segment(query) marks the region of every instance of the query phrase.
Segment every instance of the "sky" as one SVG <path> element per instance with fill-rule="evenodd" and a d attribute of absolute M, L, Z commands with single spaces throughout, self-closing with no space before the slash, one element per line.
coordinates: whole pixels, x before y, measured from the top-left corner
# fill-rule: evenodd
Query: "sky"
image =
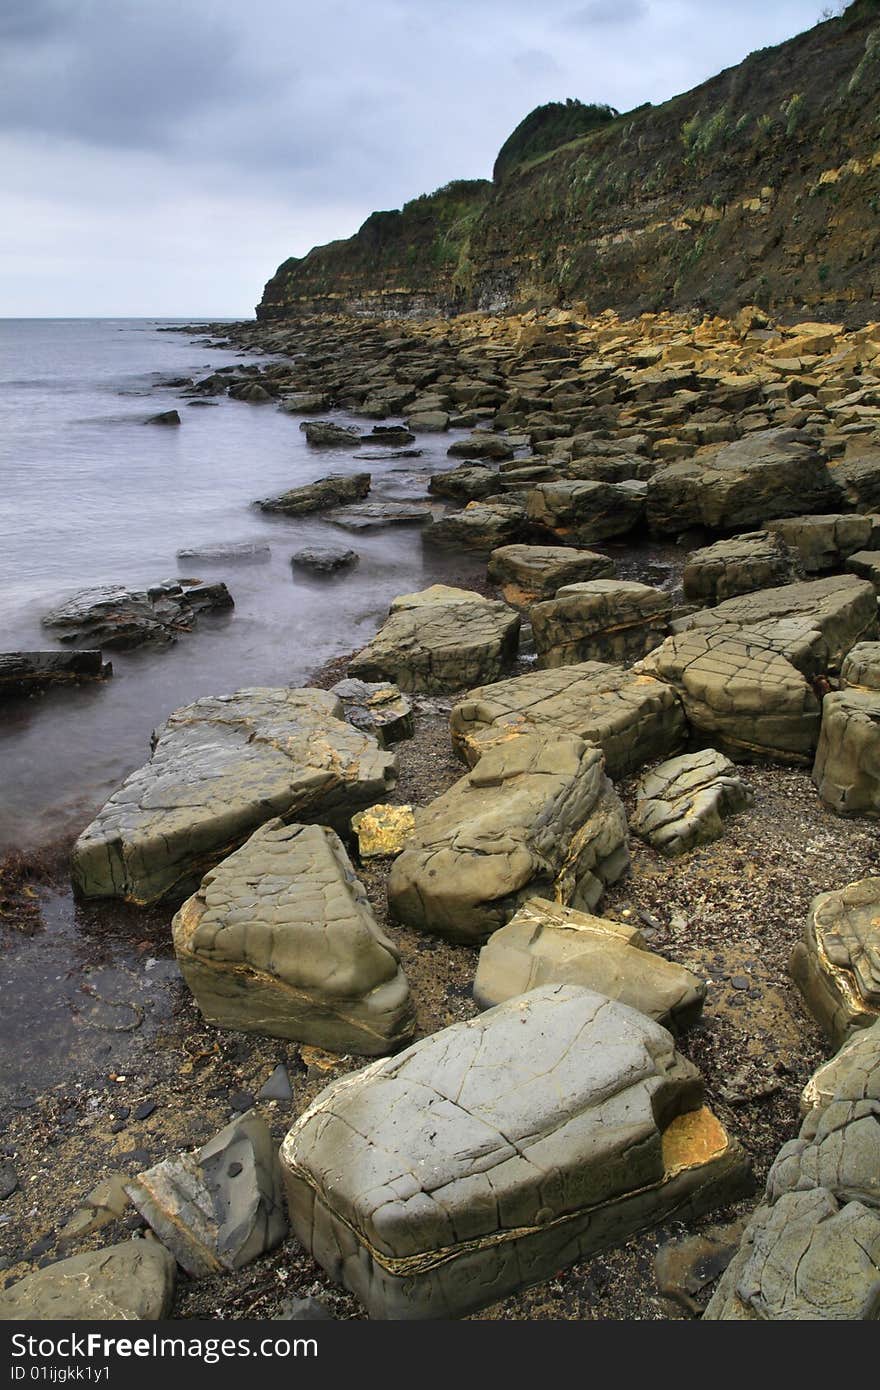
<path fill-rule="evenodd" d="M 352 234 L 375 208 L 393 208 L 456 177 L 489 177 L 497 150 L 519 121 L 539 103 L 573 97 L 628 110 L 647 101 L 658 104 L 761 49 L 813 26 L 822 16 L 823 0 L 308 0 L 0 0 L 0 317 L 69 316 L 248 317 L 278 263 L 323 242 Z"/>

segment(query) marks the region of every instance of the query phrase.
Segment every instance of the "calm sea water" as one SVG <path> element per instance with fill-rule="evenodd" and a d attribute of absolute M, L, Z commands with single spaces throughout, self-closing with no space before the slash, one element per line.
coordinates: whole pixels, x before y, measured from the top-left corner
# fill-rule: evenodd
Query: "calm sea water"
<path fill-rule="evenodd" d="M 484 561 L 424 547 L 417 528 L 394 528 L 355 537 L 321 518 L 269 518 L 252 507 L 253 501 L 331 472 L 370 468 L 375 499 L 409 500 L 423 495 L 429 474 L 448 465 L 448 435 L 420 437 L 421 459 L 362 463 L 343 452 L 310 449 L 294 418 L 275 409 L 214 397 L 215 406 L 193 408 L 162 380 L 198 376 L 241 359 L 236 351 L 206 347 L 200 339 L 161 331 L 162 322 L 138 320 L 0 320 L 0 651 L 47 649 L 58 645 L 40 625 L 41 614 L 79 589 L 107 583 L 143 585 L 194 572 L 192 562 L 178 564 L 177 550 L 207 543 L 258 541 L 271 545 L 271 559 L 265 564 L 196 566 L 198 577 L 225 580 L 236 602 L 231 614 L 207 618 L 172 647 L 111 654 L 115 677 L 106 683 L 61 690 L 0 705 L 0 848 L 32 846 L 83 825 L 124 776 L 148 757 L 150 731 L 175 708 L 200 696 L 258 684 L 301 684 L 323 661 L 361 647 L 374 633 L 394 595 L 441 579 L 462 583 L 484 570 Z M 358 569 L 324 580 L 291 569 L 290 554 L 312 542 L 352 545 L 362 555 Z M 145 417 L 177 406 L 182 428 L 145 427 Z"/>

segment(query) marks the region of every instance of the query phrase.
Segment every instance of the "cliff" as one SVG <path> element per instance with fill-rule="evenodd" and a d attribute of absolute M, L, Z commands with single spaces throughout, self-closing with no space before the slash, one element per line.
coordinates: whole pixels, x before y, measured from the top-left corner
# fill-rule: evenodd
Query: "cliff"
<path fill-rule="evenodd" d="M 258 318 L 321 311 L 417 314 L 479 309 L 496 312 L 585 301 L 593 313 L 610 306 L 625 314 L 689 306 L 727 314 L 750 302 L 784 318 L 811 315 L 858 324 L 876 315 L 880 271 L 880 0 L 856 0 L 841 17 L 825 21 L 784 44 L 752 53 L 739 65 L 659 107 L 641 107 L 557 148 L 508 169 L 497 183 L 461 183 L 408 204 L 400 213 L 374 213 L 355 236 L 285 263 L 266 287 Z"/>

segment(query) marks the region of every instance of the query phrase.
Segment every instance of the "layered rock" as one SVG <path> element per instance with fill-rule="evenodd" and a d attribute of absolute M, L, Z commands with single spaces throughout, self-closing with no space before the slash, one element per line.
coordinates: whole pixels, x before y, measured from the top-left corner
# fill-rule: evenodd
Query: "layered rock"
<path fill-rule="evenodd" d="M 371 474 L 364 472 L 351 474 L 331 474 L 312 483 L 295 487 L 273 498 L 260 501 L 258 505 L 264 512 L 279 513 L 289 516 L 300 516 L 360 501 L 367 496 L 371 485 Z"/>
<path fill-rule="evenodd" d="M 696 1069 L 675 1053 L 670 1034 L 639 1013 L 579 987 L 544 987 L 426 1038 L 393 1060 L 383 1061 L 328 1087 L 296 1122 L 281 1149 L 292 1227 L 307 1249 L 333 1277 L 354 1292 L 373 1318 L 458 1318 L 661 1219 L 668 1211 L 698 1213 L 743 1189 L 743 1155 L 711 1113 L 701 1108 L 702 1088 Z"/>
<path fill-rule="evenodd" d="M 24 695 L 53 686 L 66 686 L 110 678 L 112 674 L 112 664 L 103 662 L 100 650 L 70 651 L 19 652 L 0 653 L 0 697 Z"/>
<path fill-rule="evenodd" d="M 226 1028 L 284 1038 L 338 1052 L 374 1055 L 393 1050 L 412 1036 L 413 1015 L 408 986 L 396 949 L 380 928 L 338 835 L 324 826 L 285 825 L 278 819 L 267 822 L 238 850 L 206 875 L 197 893 L 184 904 L 173 920 L 174 946 L 183 975 L 207 1021 Z"/>
<path fill-rule="evenodd" d="M 520 616 L 504 604 L 474 595 L 473 599 L 412 603 L 393 612 L 371 642 L 353 658 L 349 668 L 352 676 L 368 681 L 391 680 L 404 691 L 434 694 L 452 691 L 500 676 L 516 655 L 520 624 Z"/>
<path fill-rule="evenodd" d="M 768 522 L 768 531 L 778 536 L 798 554 L 805 573 L 814 574 L 841 568 L 848 557 L 860 550 L 880 550 L 880 515 L 831 514 L 816 516 L 796 516 Z"/>
<path fill-rule="evenodd" d="M 849 556 L 846 562 L 846 570 L 871 583 L 877 593 L 880 594 L 880 549 L 872 551 L 858 551 Z"/>
<path fill-rule="evenodd" d="M 167 1159 L 139 1174 L 126 1188 L 135 1205 L 181 1266 L 195 1279 L 241 1268 L 280 1243 L 288 1233 L 277 1153 L 268 1125 L 254 1111 L 236 1118 L 199 1150 Z"/>
<path fill-rule="evenodd" d="M 449 514 L 426 527 L 425 538 L 443 545 L 456 544 L 470 549 L 491 550 L 521 540 L 528 528 L 525 509 L 517 504 L 502 502 L 472 502 L 463 510 Z"/>
<path fill-rule="evenodd" d="M 666 855 L 673 856 L 721 837 L 724 819 L 749 807 L 753 799 L 750 789 L 736 773 L 733 763 L 712 748 L 664 761 L 641 779 L 636 792 L 636 808 L 630 823 L 635 833 Z"/>
<path fill-rule="evenodd" d="M 224 583 L 204 584 L 197 580 L 166 581 L 146 590 L 132 590 L 112 585 L 81 591 L 43 617 L 42 625 L 56 634 L 61 642 L 127 650 L 142 645 L 167 645 L 176 641 L 178 635 L 191 631 L 200 614 L 207 611 L 229 609 L 234 602 Z"/>
<path fill-rule="evenodd" d="M 344 829 L 354 811 L 385 797 L 396 781 L 397 759 L 344 721 L 342 702 L 322 690 L 256 688 L 224 696 L 206 697 L 174 712 L 154 736 L 152 759 L 125 781 L 74 845 L 72 871 L 75 889 L 85 897 L 121 897 L 141 905 L 168 898 L 180 900 L 197 887 L 204 873 L 241 844 L 259 826 L 272 817 L 323 822 Z"/>
<path fill-rule="evenodd" d="M 530 673 L 471 691 L 451 712 L 450 723 L 453 745 L 472 767 L 487 747 L 523 732 L 566 733 L 598 745 L 604 752 L 608 774 L 615 779 L 628 775 L 646 763 L 682 747 L 686 737 L 686 724 L 681 702 L 670 686 L 662 681 L 618 667 L 589 662 L 567 667 Z"/>
<path fill-rule="evenodd" d="M 572 736 L 532 731 L 489 747 L 473 770 L 417 814 L 415 834 L 392 868 L 388 886 L 389 908 L 405 924 L 467 942 L 481 941 L 511 918 L 525 898 L 541 894 L 580 908 L 594 908 L 608 883 L 614 882 L 629 866 L 624 808 L 606 776 L 602 751 Z"/>
<path fill-rule="evenodd" d="M 869 1027 L 880 1017 L 880 878 L 869 877 L 850 884 L 843 889 L 818 895 L 812 902 L 801 942 L 795 946 L 791 961 L 791 972 L 803 995 L 809 1009 L 834 1045 L 838 1047 L 857 1030 Z"/>
<path fill-rule="evenodd" d="M 637 481 L 614 483 L 584 480 L 539 483 L 530 493 L 527 505 L 528 520 L 537 528 L 572 545 L 580 546 L 625 535 L 632 531 L 644 519 L 647 484 Z"/>
<path fill-rule="evenodd" d="M 670 596 L 663 591 L 637 582 L 612 579 L 599 579 L 589 582 L 563 586 L 552 600 L 534 605 L 529 611 L 540 666 L 550 669 L 592 660 L 620 664 L 638 659 L 660 644 L 667 635 L 672 603 Z"/>
<path fill-rule="evenodd" d="M 528 899 L 510 921 L 492 935 L 480 954 L 474 985 L 474 998 L 483 1009 L 546 985 L 579 985 L 630 1007 L 666 1026 L 679 1031 L 698 1021 L 706 994 L 706 984 L 688 970 L 648 950 L 639 930 L 623 923 L 583 913 L 537 897 Z"/>
<path fill-rule="evenodd" d="M 22 1322 L 97 1322 L 123 1320 L 155 1321 L 169 1317 L 174 1292 L 176 1267 L 174 1258 L 164 1246 L 153 1240 L 129 1240 L 113 1246 L 79 1254 L 37 1270 L 0 1292 L 0 1320 Z"/>
<path fill-rule="evenodd" d="M 498 548 L 490 554 L 487 571 L 489 579 L 499 586 L 505 601 L 518 608 L 527 608 L 534 602 L 551 598 L 565 585 L 610 577 L 614 571 L 613 561 L 606 556 L 591 551 L 560 546 L 510 545 Z"/>
<path fill-rule="evenodd" d="M 823 703 L 821 729 L 812 776 L 822 801 L 838 814 L 880 816 L 880 690 L 850 686 L 826 696 Z"/>
<path fill-rule="evenodd" d="M 686 561 L 683 574 L 684 597 L 688 603 L 714 605 L 732 597 L 762 589 L 787 584 L 801 577 L 797 555 L 780 536 L 771 531 L 756 531 L 721 541 L 692 553 Z"/>

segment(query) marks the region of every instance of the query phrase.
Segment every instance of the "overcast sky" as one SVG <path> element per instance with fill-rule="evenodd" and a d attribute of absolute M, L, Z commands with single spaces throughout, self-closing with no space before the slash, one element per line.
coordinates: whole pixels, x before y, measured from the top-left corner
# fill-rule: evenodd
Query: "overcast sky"
<path fill-rule="evenodd" d="M 609 103 L 622 110 L 678 94 L 756 50 L 809 28 L 819 20 L 823 0 L 308 0 L 0 0 L 0 316 L 79 315 L 248 316 L 278 263 L 321 242 L 351 234 L 374 208 L 392 208 L 453 178 L 488 176 L 502 141 L 529 110 L 543 102 L 571 97 Z"/>

